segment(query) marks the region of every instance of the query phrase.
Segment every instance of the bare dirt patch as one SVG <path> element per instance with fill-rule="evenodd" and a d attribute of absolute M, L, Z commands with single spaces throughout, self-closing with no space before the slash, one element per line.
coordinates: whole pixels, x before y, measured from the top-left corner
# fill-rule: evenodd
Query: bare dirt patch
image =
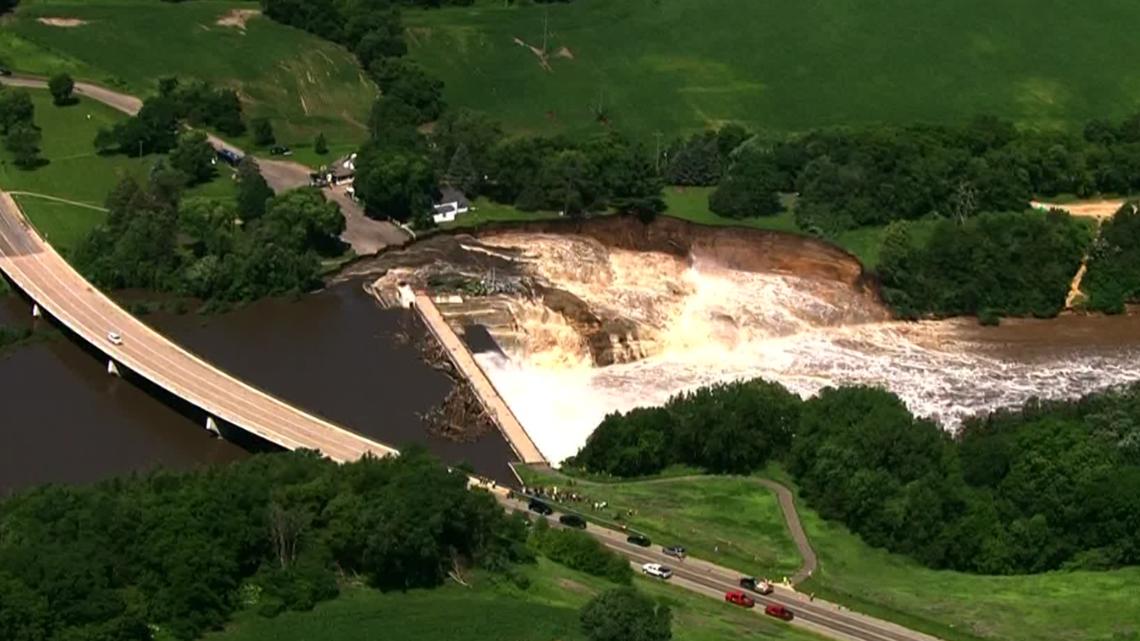
<path fill-rule="evenodd" d="M 75 28 L 87 24 L 87 21 L 75 18 L 53 17 L 41 17 L 36 19 L 40 23 L 45 25 L 63 28 Z"/>
<path fill-rule="evenodd" d="M 1108 200 L 1079 201 L 1065 204 L 1057 204 L 1034 201 L 1030 204 L 1036 208 L 1052 209 L 1054 208 L 1063 210 L 1075 216 L 1096 218 L 1102 220 L 1112 217 L 1121 207 L 1125 201 L 1120 199 Z"/>
<path fill-rule="evenodd" d="M 573 53 L 568 47 L 563 46 L 558 49 L 555 53 L 555 57 L 563 58 L 572 60 L 576 58 Z"/>
<path fill-rule="evenodd" d="M 588 587 L 582 584 L 567 578 L 562 578 L 557 581 L 559 586 L 571 592 L 578 593 L 592 593 L 592 590 Z"/>
<path fill-rule="evenodd" d="M 248 20 L 261 14 L 260 10 L 254 9 L 235 9 L 230 11 L 218 18 L 215 24 L 219 26 L 236 28 L 244 31 Z"/>

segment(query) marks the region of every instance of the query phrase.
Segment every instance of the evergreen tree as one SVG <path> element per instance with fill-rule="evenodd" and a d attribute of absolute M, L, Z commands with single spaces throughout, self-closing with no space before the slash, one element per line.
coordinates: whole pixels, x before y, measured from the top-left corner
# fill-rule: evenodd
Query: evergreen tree
<path fill-rule="evenodd" d="M 238 212 L 243 221 L 249 222 L 261 217 L 265 213 L 267 200 L 273 196 L 273 192 L 261 174 L 255 159 L 247 154 L 239 163 L 237 173 L 237 196 Z"/>
<path fill-rule="evenodd" d="M 479 178 L 473 166 L 470 154 L 465 144 L 460 144 L 453 154 L 444 178 L 447 183 L 469 195 L 474 193 L 478 185 Z"/>

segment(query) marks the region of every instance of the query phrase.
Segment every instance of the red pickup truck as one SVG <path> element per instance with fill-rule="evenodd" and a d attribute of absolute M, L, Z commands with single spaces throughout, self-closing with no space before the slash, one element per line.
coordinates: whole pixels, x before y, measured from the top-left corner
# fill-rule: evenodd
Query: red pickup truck
<path fill-rule="evenodd" d="M 787 621 L 791 621 L 794 616 L 791 610 L 780 604 L 770 604 L 765 607 L 765 614 Z"/>
<path fill-rule="evenodd" d="M 741 590 L 730 590 L 725 593 L 725 601 L 743 607 L 750 608 L 755 605 L 755 601 Z"/>

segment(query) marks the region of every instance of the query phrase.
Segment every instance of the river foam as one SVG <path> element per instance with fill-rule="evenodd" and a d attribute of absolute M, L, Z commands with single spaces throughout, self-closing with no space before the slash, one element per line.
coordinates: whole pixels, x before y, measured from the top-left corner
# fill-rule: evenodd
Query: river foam
<path fill-rule="evenodd" d="M 804 397 L 817 393 L 822 387 L 859 384 L 884 386 L 900 396 L 915 414 L 930 418 L 953 430 L 968 415 L 1020 404 L 1030 398 L 1072 398 L 1109 385 L 1140 379 L 1140 334 L 1133 319 L 1084 319 L 1083 326 L 1064 319 L 1057 321 L 1011 321 L 1002 328 L 981 328 L 968 319 L 911 323 L 884 321 L 864 295 L 845 284 L 774 274 L 725 269 L 706 256 L 677 257 L 610 251 L 606 264 L 576 265 L 567 241 L 547 239 L 527 246 L 528 256 L 550 284 L 574 293 L 594 309 L 635 319 L 648 349 L 644 358 L 599 367 L 590 364 L 572 331 L 552 331 L 549 315 L 539 324 L 522 315 L 518 321 L 522 335 L 543 335 L 542 341 L 515 340 L 505 352 L 483 352 L 476 358 L 546 456 L 556 463 L 575 453 L 606 413 L 659 404 L 678 392 L 717 382 L 758 377 L 779 382 Z M 1088 331 L 1088 324 L 1104 323 L 1111 331 Z"/>

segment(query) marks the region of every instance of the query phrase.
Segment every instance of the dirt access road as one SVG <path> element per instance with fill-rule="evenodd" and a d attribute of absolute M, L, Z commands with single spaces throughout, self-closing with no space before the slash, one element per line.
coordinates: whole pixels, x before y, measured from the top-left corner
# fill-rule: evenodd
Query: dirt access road
<path fill-rule="evenodd" d="M 326 197 L 339 205 L 346 220 L 346 228 L 340 239 L 349 244 L 357 255 L 371 255 L 390 245 L 399 245 L 408 241 L 409 237 L 401 228 L 390 222 L 376 220 L 365 216 L 363 208 L 342 192 L 329 188 L 324 190 Z M 276 193 L 308 185 L 311 168 L 296 162 L 257 157 L 258 164 L 267 183 Z M 102 103 L 130 116 L 136 115 L 142 107 L 142 99 L 87 82 L 76 81 L 74 93 Z M 47 80 L 41 77 L 20 75 L 0 77 L 0 83 L 11 86 L 41 89 L 47 88 Z M 246 155 L 243 150 L 212 134 L 206 133 L 211 144 L 216 149 L 225 149 L 240 155 Z"/>

